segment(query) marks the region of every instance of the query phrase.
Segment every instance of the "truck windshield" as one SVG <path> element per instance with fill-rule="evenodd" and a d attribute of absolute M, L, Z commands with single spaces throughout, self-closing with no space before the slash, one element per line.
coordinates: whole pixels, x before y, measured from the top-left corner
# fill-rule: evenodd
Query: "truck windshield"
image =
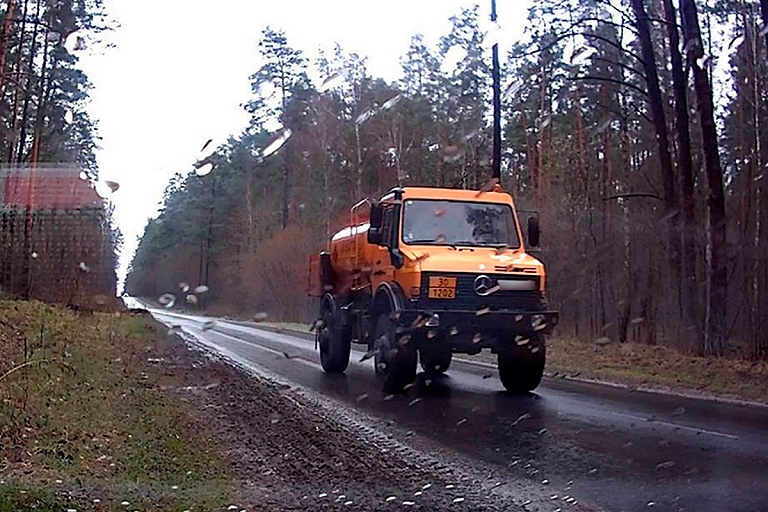
<path fill-rule="evenodd" d="M 404 202 L 402 238 L 406 244 L 442 245 L 457 246 L 490 246 L 497 247 L 506 246 L 512 248 L 519 247 L 519 239 L 512 210 L 509 205 L 480 202 L 444 201 L 436 200 L 420 200 L 412 199 Z"/>

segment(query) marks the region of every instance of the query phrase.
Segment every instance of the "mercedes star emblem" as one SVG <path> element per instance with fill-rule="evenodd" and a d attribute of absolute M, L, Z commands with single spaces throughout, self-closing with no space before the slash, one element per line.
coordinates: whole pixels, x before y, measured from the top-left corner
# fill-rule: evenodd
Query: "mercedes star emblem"
<path fill-rule="evenodd" d="M 490 277 L 486 275 L 480 275 L 475 279 L 474 284 L 474 288 L 477 295 L 482 296 L 488 296 L 493 285 L 493 283 Z"/>

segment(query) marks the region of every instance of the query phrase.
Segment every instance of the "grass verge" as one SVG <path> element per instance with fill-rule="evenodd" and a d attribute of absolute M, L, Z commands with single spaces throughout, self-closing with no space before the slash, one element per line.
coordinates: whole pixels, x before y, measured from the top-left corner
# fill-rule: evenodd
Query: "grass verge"
<path fill-rule="evenodd" d="M 234 492 L 228 480 L 227 467 L 215 444 L 195 418 L 195 412 L 176 397 L 172 381 L 161 387 L 151 369 L 159 334 L 152 317 L 109 314 L 79 315 L 32 301 L 0 301 L 0 512 L 15 510 L 124 510 L 128 509 L 199 510 L 221 509 Z"/>
<path fill-rule="evenodd" d="M 717 358 L 696 356 L 665 347 L 645 345 L 633 343 L 600 345 L 573 338 L 553 337 L 547 341 L 547 371 L 548 375 L 580 377 L 633 386 L 644 386 L 666 388 L 674 391 L 693 392 L 768 403 L 768 361 L 748 361 L 732 357 Z M 309 324 L 264 322 L 264 326 L 309 333 Z M 485 362 L 496 363 L 496 356 L 487 352 L 474 356 L 462 356 L 471 359 L 475 357 Z"/>

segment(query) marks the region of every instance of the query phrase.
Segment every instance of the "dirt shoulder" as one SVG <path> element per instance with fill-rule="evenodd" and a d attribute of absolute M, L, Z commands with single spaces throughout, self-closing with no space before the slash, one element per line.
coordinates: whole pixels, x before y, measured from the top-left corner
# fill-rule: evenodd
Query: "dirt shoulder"
<path fill-rule="evenodd" d="M 45 322 L 43 339 L 30 358 L 39 362 L 14 371 L 0 382 L 3 407 L 0 418 L 5 426 L 0 443 L 0 511 L 24 510 L 391 510 L 393 506 L 429 510 L 455 509 L 472 503 L 471 510 L 514 510 L 512 500 L 502 501 L 486 494 L 476 499 L 452 489 L 457 477 L 449 471 L 435 469 L 323 413 L 323 408 L 289 387 L 242 372 L 227 363 L 191 347 L 177 336 L 168 333 L 147 316 L 113 315 L 80 316 L 34 303 L 1 303 L 0 308 L 0 340 L 12 363 L 0 368 L 0 376 L 20 365 L 19 352 L 13 349 L 26 337 L 31 340 Z"/>
<path fill-rule="evenodd" d="M 562 337 L 553 337 L 547 341 L 547 360 L 546 375 L 550 377 L 593 380 L 630 387 L 649 388 L 710 398 L 719 398 L 768 404 L 768 361 L 749 361 L 732 357 L 717 358 L 696 356 L 665 347 L 644 345 L 633 343 L 606 343 L 604 338 L 597 343 Z M 309 334 L 309 324 L 262 322 L 262 327 L 305 335 Z M 464 359 L 496 364 L 496 356 L 487 351 L 475 356 L 458 356 Z"/>

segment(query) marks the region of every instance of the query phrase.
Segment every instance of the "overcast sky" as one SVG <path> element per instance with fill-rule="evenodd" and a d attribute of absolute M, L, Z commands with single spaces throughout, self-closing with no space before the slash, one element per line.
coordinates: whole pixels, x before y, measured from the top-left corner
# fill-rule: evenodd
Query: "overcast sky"
<path fill-rule="evenodd" d="M 210 138 L 222 140 L 243 130 L 248 118 L 240 106 L 250 95 L 248 78 L 260 65 L 257 46 L 262 29 L 268 25 L 285 30 L 289 43 L 312 58 L 319 47 L 330 50 L 337 41 L 347 51 L 369 57 L 369 73 L 391 81 L 400 78 L 399 59 L 407 49 L 412 34 L 423 33 L 430 44 L 449 31 L 449 18 L 463 7 L 478 4 L 485 19 L 490 16 L 490 0 L 471 1 L 465 0 L 284 0 L 272 2 L 263 0 L 220 0 L 214 3 L 183 0 L 104 0 L 108 15 L 120 28 L 106 37 L 116 48 L 93 48 L 81 57 L 81 64 L 94 85 L 89 112 L 98 123 L 102 149 L 97 153 L 102 178 L 118 181 L 122 186 L 114 198 L 117 220 L 126 239 L 119 274 L 122 279 L 148 219 L 156 215 L 167 181 L 176 172 L 188 173 L 202 144 Z M 501 48 L 507 47 L 521 36 L 530 0 L 498 0 Z"/>

